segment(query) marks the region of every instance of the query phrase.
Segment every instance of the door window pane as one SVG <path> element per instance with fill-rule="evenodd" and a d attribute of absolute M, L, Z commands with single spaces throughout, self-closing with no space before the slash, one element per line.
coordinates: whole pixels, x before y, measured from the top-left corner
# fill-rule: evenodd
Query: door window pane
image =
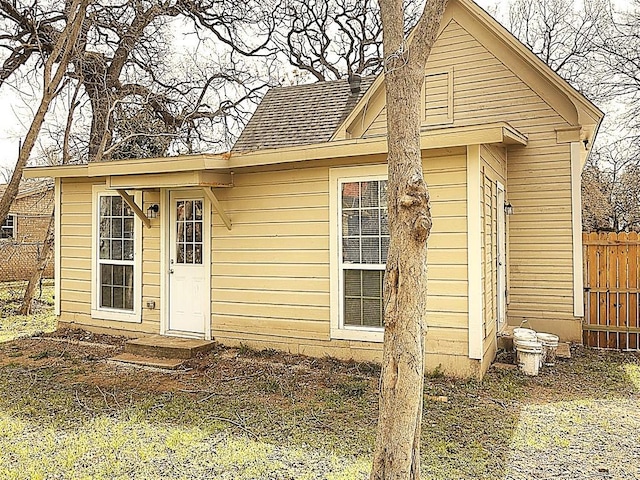
<path fill-rule="evenodd" d="M 180 200 L 176 202 L 176 232 L 175 245 L 176 257 L 175 261 L 179 264 L 202 264 L 203 260 L 203 214 L 203 199 L 195 200 Z"/>

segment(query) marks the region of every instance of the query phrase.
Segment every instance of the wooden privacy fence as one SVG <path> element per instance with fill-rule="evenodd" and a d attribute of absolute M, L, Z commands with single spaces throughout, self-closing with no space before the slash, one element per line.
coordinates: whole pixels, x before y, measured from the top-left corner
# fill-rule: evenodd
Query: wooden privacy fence
<path fill-rule="evenodd" d="M 583 340 L 586 345 L 594 347 L 627 350 L 640 350 L 640 238 L 636 232 L 622 233 L 583 233 L 584 288 L 585 292 L 585 321 L 583 327 Z"/>

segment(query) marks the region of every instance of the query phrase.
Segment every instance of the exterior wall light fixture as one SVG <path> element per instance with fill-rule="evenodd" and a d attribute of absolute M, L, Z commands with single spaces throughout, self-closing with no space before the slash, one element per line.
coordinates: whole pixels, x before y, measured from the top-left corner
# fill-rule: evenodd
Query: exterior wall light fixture
<path fill-rule="evenodd" d="M 514 213 L 514 209 L 510 202 L 505 202 L 504 207 L 505 216 L 506 215 L 513 215 Z"/>
<path fill-rule="evenodd" d="M 147 218 L 152 219 L 157 218 L 159 210 L 159 205 L 157 204 L 153 204 L 148 207 L 146 214 L 147 213 Z"/>

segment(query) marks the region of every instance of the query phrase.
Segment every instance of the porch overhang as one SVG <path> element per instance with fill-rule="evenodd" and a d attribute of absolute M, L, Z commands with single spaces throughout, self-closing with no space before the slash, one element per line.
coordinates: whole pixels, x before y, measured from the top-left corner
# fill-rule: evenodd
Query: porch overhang
<path fill-rule="evenodd" d="M 43 177 L 64 178 L 86 178 L 105 177 L 120 178 L 113 183 L 122 186 L 136 181 L 142 188 L 152 188 L 161 186 L 165 183 L 169 183 L 173 186 L 228 186 L 230 182 L 229 158 L 231 154 L 199 154 L 174 157 L 151 158 L 118 160 L 106 162 L 95 162 L 79 165 L 63 165 L 36 167 L 29 167 L 25 169 L 24 174 L 25 178 L 39 178 Z M 189 182 L 189 185 L 176 185 L 182 181 Z M 149 180 L 141 179 L 149 176 Z M 132 177 L 131 181 L 125 177 Z M 157 185 L 151 185 L 155 181 Z"/>
<path fill-rule="evenodd" d="M 106 184 L 107 188 L 112 189 L 135 190 L 140 189 L 163 188 L 200 187 L 231 187 L 233 184 L 231 172 L 225 172 L 197 170 L 195 171 L 189 171 L 165 173 L 130 174 L 126 175 L 110 175 L 106 177 Z"/>

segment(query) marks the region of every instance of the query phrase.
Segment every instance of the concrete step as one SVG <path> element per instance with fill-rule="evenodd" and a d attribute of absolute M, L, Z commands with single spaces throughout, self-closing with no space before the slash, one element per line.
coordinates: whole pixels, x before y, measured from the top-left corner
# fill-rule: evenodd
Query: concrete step
<path fill-rule="evenodd" d="M 122 363 L 130 365 L 149 367 L 172 370 L 176 370 L 184 363 L 184 359 L 150 357 L 130 354 L 131 353 L 123 353 L 108 359 L 113 362 Z"/>
<path fill-rule="evenodd" d="M 558 346 L 556 353 L 557 358 L 569 359 L 571 358 L 570 345 L 569 343 L 565 343 L 561 342 Z"/>
<path fill-rule="evenodd" d="M 214 342 L 210 341 L 157 335 L 153 335 L 131 340 L 125 343 L 124 353 L 146 357 L 177 359 L 185 360 L 193 357 L 200 353 L 210 351 L 214 346 Z"/>

